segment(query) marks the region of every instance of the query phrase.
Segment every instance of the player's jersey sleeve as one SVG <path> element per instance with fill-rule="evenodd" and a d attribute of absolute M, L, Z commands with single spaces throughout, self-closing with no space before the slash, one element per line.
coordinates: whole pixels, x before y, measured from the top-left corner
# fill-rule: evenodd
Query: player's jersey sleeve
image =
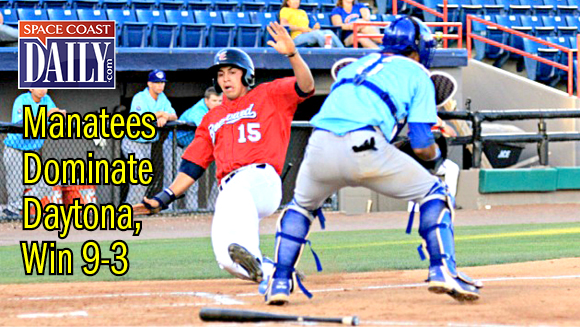
<path fill-rule="evenodd" d="M 23 109 L 23 105 L 22 98 L 23 100 L 23 95 L 19 95 L 16 99 L 13 105 L 12 114 L 12 123 L 18 123 L 23 121 L 24 110 Z"/>
<path fill-rule="evenodd" d="M 45 95 L 47 98 L 47 112 L 51 110 L 52 109 L 57 107 L 53 100 L 52 99 L 49 95 Z"/>
<path fill-rule="evenodd" d="M 298 87 L 296 77 L 287 77 L 274 80 L 268 84 L 267 92 L 268 96 L 272 98 L 276 104 L 288 111 L 295 112 L 298 104 L 302 102 L 306 99 L 314 94 L 314 90 L 310 93 L 304 96 L 300 96 L 297 91 Z"/>
<path fill-rule="evenodd" d="M 193 140 L 186 149 L 182 158 L 191 162 L 192 162 L 205 169 L 207 169 L 214 160 L 213 151 L 213 145 L 211 137 L 208 129 L 207 120 L 201 122 L 201 124 L 196 130 L 195 136 Z"/>
<path fill-rule="evenodd" d="M 434 86 L 427 74 L 421 72 L 417 74 L 413 84 L 414 93 L 412 93 L 411 98 L 408 115 L 408 123 L 431 123 L 435 124 L 437 121 L 437 111 L 435 101 L 435 93 Z"/>
<path fill-rule="evenodd" d="M 130 112 L 135 112 L 140 114 L 143 113 L 143 110 L 146 109 L 146 105 L 142 99 L 141 95 L 141 91 L 134 96 L 132 101 L 131 104 Z"/>
<path fill-rule="evenodd" d="M 175 114 L 176 116 L 176 112 L 168 98 L 167 98 L 165 94 L 163 94 L 163 101 L 164 101 L 162 109 L 165 112 L 169 114 Z"/>

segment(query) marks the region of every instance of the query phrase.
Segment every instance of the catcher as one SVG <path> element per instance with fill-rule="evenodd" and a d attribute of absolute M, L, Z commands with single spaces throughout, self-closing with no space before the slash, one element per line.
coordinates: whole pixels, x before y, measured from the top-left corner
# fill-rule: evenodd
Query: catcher
<path fill-rule="evenodd" d="M 435 142 L 431 129 L 437 122 L 435 91 L 428 71 L 436 45 L 429 28 L 418 19 L 407 16 L 397 19 L 385 29 L 382 51 L 366 56 L 340 70 L 335 82 L 319 113 L 310 122 L 316 127 L 309 140 L 297 179 L 294 198 L 281 215 L 276 236 L 274 275 L 269 280 L 265 299 L 268 304 L 279 305 L 287 303 L 293 289 L 298 285 L 307 296 L 311 296 L 297 277 L 295 270 L 316 213 L 322 222 L 319 210 L 325 199 L 340 188 L 348 186 L 363 186 L 388 196 L 420 203 L 420 222 L 419 233 L 423 239 L 430 263 L 428 290 L 434 293 L 447 294 L 459 301 L 476 301 L 479 297 L 478 284 L 456 270 L 453 225 L 453 196 L 449 194 L 446 185 L 427 170 L 436 171 L 443 159 L 441 151 Z M 409 126 L 409 138 L 413 153 L 423 162 L 423 166 L 391 144 L 400 130 L 407 122 Z"/>

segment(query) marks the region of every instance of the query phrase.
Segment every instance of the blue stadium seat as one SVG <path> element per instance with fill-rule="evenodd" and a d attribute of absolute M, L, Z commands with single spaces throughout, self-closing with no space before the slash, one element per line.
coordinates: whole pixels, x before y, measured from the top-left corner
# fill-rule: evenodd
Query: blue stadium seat
<path fill-rule="evenodd" d="M 236 26 L 235 31 L 235 46 L 242 47 L 257 47 L 261 46 L 262 29 L 262 25 L 258 24 L 252 24 L 248 13 L 240 12 L 228 12 L 224 11 L 223 14 L 224 23 L 229 24 L 233 24 Z"/>
<path fill-rule="evenodd" d="M 330 13 L 336 6 L 336 1 L 334 0 L 319 0 L 320 6 L 320 12 L 325 13 Z"/>
<path fill-rule="evenodd" d="M 128 6 L 127 1 L 123 0 L 102 0 L 101 6 L 105 9 L 124 9 L 128 8 Z"/>
<path fill-rule="evenodd" d="M 282 4 L 282 2 L 278 0 L 264 0 L 266 7 L 266 11 L 269 12 L 279 12 L 281 8 Z"/>
<path fill-rule="evenodd" d="M 138 22 L 149 24 L 149 41 L 150 39 L 149 46 L 154 47 L 172 47 L 176 46 L 178 27 L 177 23 L 167 23 L 164 12 L 158 10 L 136 9 L 135 11 Z"/>
<path fill-rule="evenodd" d="M 557 35 L 563 37 L 576 36 L 576 35 L 578 31 L 578 27 L 574 26 L 570 27 L 571 26 L 558 26 L 557 29 Z"/>
<path fill-rule="evenodd" d="M 130 5 L 131 8 L 136 9 L 148 9 L 152 10 L 156 9 L 157 5 L 157 4 L 156 0 L 131 0 Z"/>
<path fill-rule="evenodd" d="M 503 4 L 497 4 L 496 0 L 474 0 L 472 4 L 478 4 L 483 6 L 484 14 L 487 15 L 495 15 L 504 13 L 505 11 Z"/>
<path fill-rule="evenodd" d="M 302 9 L 309 13 L 313 14 L 317 12 L 319 7 L 319 3 L 318 0 L 302 0 L 300 4 L 300 9 Z"/>
<path fill-rule="evenodd" d="M 69 9 L 62 9 L 51 8 L 47 9 L 47 15 L 50 21 L 51 20 L 78 20 L 77 14 L 75 10 Z"/>
<path fill-rule="evenodd" d="M 233 45 L 234 39 L 234 31 L 235 25 L 231 24 L 225 24 L 223 21 L 222 13 L 214 11 L 201 11 L 197 10 L 199 11 L 194 11 L 196 22 L 205 24 L 209 26 L 208 39 L 208 47 L 229 47 Z"/>
<path fill-rule="evenodd" d="M 201 47 L 205 46 L 205 41 L 207 28 L 205 24 L 197 24 L 192 13 L 186 10 L 165 10 L 165 15 L 168 22 L 177 24 L 178 28 L 178 32 L 177 47 Z"/>
<path fill-rule="evenodd" d="M 158 2 L 158 6 L 160 10 L 180 10 L 185 8 L 185 6 L 184 1 L 180 0 L 161 0 Z"/>
<path fill-rule="evenodd" d="M 98 9 L 100 8 L 100 4 L 99 0 L 72 0 L 71 7 L 75 9 Z"/>
<path fill-rule="evenodd" d="M 39 0 L 13 0 L 13 7 L 16 8 L 36 8 L 41 7 L 41 4 Z"/>
<path fill-rule="evenodd" d="M 210 11 L 213 7 L 213 3 L 209 0 L 185 0 L 185 7 L 189 10 L 205 10 Z"/>
<path fill-rule="evenodd" d="M 557 68 L 548 64 L 538 63 L 536 70 L 536 81 L 547 84 L 551 86 L 555 86 L 561 78 L 560 70 Z M 560 56 L 560 51 L 554 48 L 548 47 L 539 47 L 537 51 L 539 56 L 545 59 L 550 60 L 555 62 L 559 62 Z"/>
<path fill-rule="evenodd" d="M 42 5 L 45 8 L 69 8 L 70 6 L 70 4 L 68 0 L 43 0 Z"/>
<path fill-rule="evenodd" d="M 556 8 L 554 5 L 545 3 L 544 0 L 520 0 L 520 4 L 525 5 L 530 5 L 534 14 L 537 15 L 553 15 L 555 12 Z"/>
<path fill-rule="evenodd" d="M 567 26 L 575 26 L 579 28 L 580 30 L 580 17 L 576 16 L 572 16 L 568 15 L 570 16 L 565 16 L 565 21 L 566 19 Z"/>
<path fill-rule="evenodd" d="M 322 29 L 332 30 L 337 36 L 341 37 L 342 30 L 340 26 L 336 26 L 332 25 L 331 19 L 329 13 L 324 13 L 320 12 L 315 15 L 315 19 L 320 23 L 321 30 Z M 378 20 L 379 19 L 378 17 L 382 18 L 382 15 L 376 15 Z"/>
<path fill-rule="evenodd" d="M 569 38 L 567 37 L 548 37 L 547 40 L 549 42 L 554 43 L 567 48 L 572 49 Z M 560 52 L 560 56 L 559 61 L 562 65 L 568 66 L 568 54 L 564 52 Z M 566 81 L 568 80 L 568 76 L 566 71 L 559 69 L 557 70 L 560 75 L 561 79 Z M 573 59 L 575 58 L 575 54 L 573 54 Z"/>
<path fill-rule="evenodd" d="M 473 40 L 476 55 L 475 58 L 477 60 L 483 60 L 486 55 L 486 48 L 487 44 L 481 41 L 477 40 Z M 489 38 L 487 31 L 487 25 L 480 23 L 481 22 L 472 21 L 472 33 L 485 37 Z M 495 22 L 494 16 L 490 15 L 479 15 L 477 17 L 490 22 Z"/>
<path fill-rule="evenodd" d="M 0 10 L 4 18 L 4 23 L 7 25 L 11 26 L 18 25 L 18 20 L 17 11 L 11 8 L 4 8 Z"/>
<path fill-rule="evenodd" d="M 237 11 L 239 8 L 239 1 L 237 0 L 213 0 L 213 10 L 218 11 Z"/>
<path fill-rule="evenodd" d="M 116 35 L 118 36 L 117 41 L 119 46 L 143 47 L 145 46 L 147 31 L 147 24 L 143 23 L 137 23 L 137 19 L 134 10 L 130 9 L 106 9 L 108 20 L 112 20 L 116 21 L 117 31 Z M 125 24 L 134 24 L 126 29 Z"/>
<path fill-rule="evenodd" d="M 96 9 L 77 9 L 77 14 L 80 20 L 107 20 L 107 18 L 106 14 L 104 10 Z"/>
<path fill-rule="evenodd" d="M 252 12 L 263 11 L 266 9 L 266 5 L 264 1 L 244 0 L 242 0 L 240 6 L 241 4 L 240 10 L 246 12 Z"/>
<path fill-rule="evenodd" d="M 45 9 L 22 8 L 21 8 L 18 8 L 17 11 L 19 20 L 48 20 L 48 17 Z"/>
<path fill-rule="evenodd" d="M 559 15 L 563 16 L 568 15 L 572 15 L 577 16 L 579 13 L 578 9 L 578 5 L 562 5 L 556 7 L 556 14 Z"/>
<path fill-rule="evenodd" d="M 266 27 L 269 23 L 274 21 L 278 21 L 277 13 L 273 12 L 250 12 L 250 21 L 254 24 L 260 24 L 262 27 L 262 44 L 266 47 L 267 41 L 272 40 L 272 39 L 267 30 Z"/>
<path fill-rule="evenodd" d="M 566 22 L 565 18 L 558 16 L 542 16 L 542 19 L 544 26 L 553 26 L 556 28 L 560 26 L 568 26 L 567 22 Z"/>
<path fill-rule="evenodd" d="M 0 8 L 12 8 L 13 6 L 13 1 L 11 0 L 0 0 Z"/>

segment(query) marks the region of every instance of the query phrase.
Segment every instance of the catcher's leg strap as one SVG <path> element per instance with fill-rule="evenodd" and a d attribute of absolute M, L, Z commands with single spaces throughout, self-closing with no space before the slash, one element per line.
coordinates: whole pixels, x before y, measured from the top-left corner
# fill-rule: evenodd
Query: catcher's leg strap
<path fill-rule="evenodd" d="M 432 266 L 439 265 L 444 265 L 454 277 L 457 277 L 455 258 L 453 222 L 453 201 L 452 197 L 447 191 L 443 183 L 437 183 L 437 187 L 431 190 L 427 196 L 421 201 L 420 208 L 420 224 L 419 233 L 424 240 L 426 249 Z M 420 254 L 423 252 L 421 246 Z"/>
<path fill-rule="evenodd" d="M 453 196 L 449 193 L 447 185 L 442 181 L 438 180 L 432 187 L 427 194 L 422 200 L 414 202 L 412 208 L 411 208 L 407 226 L 406 231 L 407 234 L 411 234 L 415 213 L 415 209 L 418 204 L 420 208 L 422 203 L 426 203 L 432 199 L 441 199 L 446 202 L 450 203 L 449 207 L 453 216 L 454 214 L 453 209 L 455 205 Z M 454 218 L 454 216 L 451 217 Z"/>
<path fill-rule="evenodd" d="M 315 259 L 318 271 L 323 270 L 319 259 L 311 246 L 311 242 L 307 239 L 312 221 L 315 217 L 312 213 L 301 207 L 291 203 L 283 212 L 278 223 L 276 237 L 275 266 L 273 276 L 275 278 L 293 278 L 305 295 L 313 297 L 304 287 L 294 271 L 302 252 L 305 244 L 308 244 Z"/>

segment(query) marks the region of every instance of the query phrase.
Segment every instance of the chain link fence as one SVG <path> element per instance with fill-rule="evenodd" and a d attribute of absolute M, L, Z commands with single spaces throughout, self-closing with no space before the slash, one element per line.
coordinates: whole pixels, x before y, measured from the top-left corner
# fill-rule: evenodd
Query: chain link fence
<path fill-rule="evenodd" d="M 80 198 L 82 203 L 95 203 L 100 204 L 111 203 L 117 205 L 126 202 L 130 203 L 131 191 L 139 200 L 144 195 L 150 197 L 170 185 L 177 173 L 184 150 L 177 142 L 177 131 L 189 131 L 193 133 L 195 126 L 178 121 L 169 123 L 164 128 L 158 128 L 159 140 L 150 144 L 145 156 L 151 159 L 154 171 L 152 183 L 144 187 L 139 187 L 130 191 L 131 186 L 124 184 L 119 186 L 99 184 L 95 186 L 89 185 L 63 185 L 49 186 L 43 183 L 32 185 L 23 185 L 23 152 L 5 144 L 9 132 L 22 133 L 22 129 L 9 124 L 0 125 L 0 219 L 18 219 L 21 215 L 23 194 L 34 195 L 44 203 L 72 203 L 72 198 Z M 51 159 L 83 159 L 86 163 L 89 151 L 93 152 L 91 160 L 107 159 L 110 163 L 117 159 L 127 160 L 127 151 L 123 151 L 124 142 L 137 143 L 127 140 L 47 139 L 38 152 L 44 161 Z M 213 212 L 216 199 L 219 191 L 215 174 L 215 164 L 212 164 L 203 175 L 186 193 L 184 197 L 178 200 L 164 213 L 177 214 Z M 308 123 L 294 122 L 287 154 L 284 172 L 282 205 L 288 203 L 292 198 L 297 174 L 312 127 Z M 337 196 L 333 196 L 325 204 L 326 208 L 337 209 Z M 101 177 L 112 172 L 101 167 L 100 171 Z M 55 169 L 49 169 L 48 174 L 52 179 L 55 175 Z M 75 173 L 80 174 L 80 168 Z"/>

